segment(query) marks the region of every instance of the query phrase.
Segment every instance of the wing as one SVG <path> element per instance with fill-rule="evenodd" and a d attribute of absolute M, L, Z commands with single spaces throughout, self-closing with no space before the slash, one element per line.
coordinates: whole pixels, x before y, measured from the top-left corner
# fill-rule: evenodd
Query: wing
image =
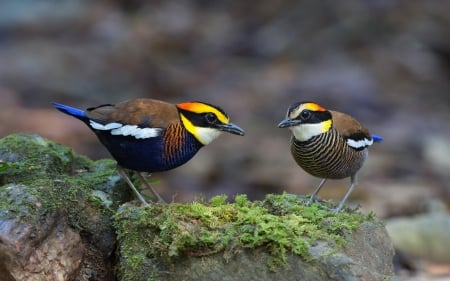
<path fill-rule="evenodd" d="M 104 125 L 113 122 L 130 125 L 137 125 L 141 127 L 154 127 L 165 128 L 170 124 L 179 122 L 178 112 L 175 105 L 161 101 L 150 99 L 133 99 L 113 105 L 109 104 L 87 109 L 86 114 L 88 118 Z"/>
<path fill-rule="evenodd" d="M 332 115 L 333 122 L 333 126 L 346 141 L 348 145 L 355 149 L 363 149 L 373 144 L 373 140 L 371 135 L 367 128 L 366 128 L 354 118 L 346 114 L 340 112 L 334 111 L 330 111 Z"/>
<path fill-rule="evenodd" d="M 158 136 L 162 130 L 166 128 L 171 124 L 175 124 L 180 122 L 178 111 L 175 105 L 157 100 L 149 99 L 134 99 L 119 103 L 115 105 L 108 104 L 99 106 L 94 108 L 90 108 L 86 110 L 86 116 L 90 119 L 89 126 L 95 130 L 111 131 L 111 134 L 116 135 L 133 136 L 137 138 L 146 138 Z"/>

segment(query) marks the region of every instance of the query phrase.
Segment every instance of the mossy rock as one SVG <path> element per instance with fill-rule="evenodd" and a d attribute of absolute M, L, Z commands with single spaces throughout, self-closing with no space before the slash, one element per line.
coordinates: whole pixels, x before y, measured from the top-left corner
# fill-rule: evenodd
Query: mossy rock
<path fill-rule="evenodd" d="M 90 210 L 100 211 L 107 216 L 111 216 L 120 204 L 130 197 L 124 197 L 124 191 L 126 187 L 118 184 L 120 178 L 115 169 L 116 165 L 113 160 L 106 160 L 93 161 L 83 156 L 77 155 L 72 149 L 45 139 L 37 135 L 28 135 L 16 134 L 0 139 L 0 157 L 1 165 L 0 176 L 1 182 L 0 196 L 14 201 L 3 200 L 0 204 L 0 217 L 4 218 L 20 216 L 24 220 L 31 221 L 38 218 L 43 213 L 51 213 L 61 209 L 67 212 L 69 217 L 73 219 L 72 223 L 74 227 L 87 228 L 93 227 L 92 222 L 82 220 L 82 217 L 91 218 Z M 18 188 L 8 188 L 14 185 Z"/>
<path fill-rule="evenodd" d="M 116 163 L 111 160 L 93 161 L 78 155 L 68 148 L 35 135 L 23 135 L 17 134 L 0 139 L 0 247 L 0 275 L 9 280 L 59 280 L 55 276 L 67 276 L 66 280 L 219 280 L 388 280 L 392 275 L 392 246 L 383 225 L 371 214 L 365 215 L 348 209 L 334 216 L 326 204 L 305 205 L 303 200 L 290 194 L 269 195 L 262 201 L 249 201 L 245 195 L 239 195 L 230 200 L 225 196 L 216 196 L 208 201 L 200 200 L 187 204 L 174 203 L 166 204 L 155 203 L 148 206 L 137 206 L 138 201 L 129 202 L 131 192 L 116 172 Z"/>
<path fill-rule="evenodd" d="M 233 203 L 228 203 L 225 196 L 214 197 L 208 202 L 194 202 L 190 204 L 154 204 L 142 208 L 128 203 L 120 209 L 115 218 L 118 236 L 119 280 L 297 280 L 389 280 L 393 274 L 392 267 L 393 250 L 383 225 L 375 220 L 373 215 L 364 215 L 355 211 L 344 212 L 334 215 L 324 204 L 314 204 L 307 206 L 297 196 L 286 194 L 280 195 L 268 195 L 265 200 L 251 202 L 243 195 L 236 196 Z"/>
<path fill-rule="evenodd" d="M 77 155 L 72 149 L 45 139 L 37 135 L 15 134 L 0 139 L 0 212 L 0 266 L 3 276 L 11 275 L 20 280 L 54 280 L 51 271 L 56 276 L 66 276 L 74 278 L 73 274 L 89 276 L 111 276 L 112 272 L 111 267 L 105 270 L 105 265 L 112 264 L 115 244 L 115 231 L 112 224 L 112 216 L 120 204 L 129 199 L 129 189 L 121 183 L 120 178 L 115 169 L 116 165 L 112 160 L 92 161 L 85 157 Z M 69 237 L 80 244 L 70 245 L 71 250 L 57 247 L 64 247 L 71 243 L 64 242 L 64 237 Z M 68 263 L 76 262 L 69 255 L 80 257 L 76 261 L 81 263 L 77 268 Z M 52 270 L 43 268 L 47 262 L 49 267 L 56 266 Z M 59 269 L 63 271 L 69 267 L 68 272 L 57 272 Z"/>

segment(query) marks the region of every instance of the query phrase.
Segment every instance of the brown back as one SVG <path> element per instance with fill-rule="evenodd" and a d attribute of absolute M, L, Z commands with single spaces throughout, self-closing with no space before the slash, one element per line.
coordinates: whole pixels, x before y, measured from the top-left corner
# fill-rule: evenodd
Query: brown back
<path fill-rule="evenodd" d="M 157 100 L 140 98 L 121 102 L 115 105 L 103 105 L 86 110 L 87 117 L 103 124 L 114 122 L 131 125 L 139 125 L 143 127 L 151 127 L 166 128 L 171 124 L 180 123 L 178 111 L 176 105 Z"/>
<path fill-rule="evenodd" d="M 345 139 L 354 135 L 367 137 L 369 140 L 371 137 L 371 135 L 367 128 L 366 128 L 360 123 L 355 119 L 349 115 L 339 112 L 330 110 L 331 114 L 332 114 L 333 126 Z"/>

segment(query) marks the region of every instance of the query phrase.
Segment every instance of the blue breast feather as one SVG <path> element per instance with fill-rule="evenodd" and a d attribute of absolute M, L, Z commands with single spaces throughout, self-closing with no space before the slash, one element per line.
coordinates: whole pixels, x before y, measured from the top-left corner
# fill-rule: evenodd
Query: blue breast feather
<path fill-rule="evenodd" d="M 164 138 L 161 136 L 144 139 L 139 139 L 129 136 L 113 136 L 107 131 L 98 131 L 94 130 L 100 140 L 118 163 L 120 165 L 125 168 L 137 171 L 149 172 L 149 173 L 169 170 L 177 167 L 189 161 L 198 151 L 202 146 L 194 137 L 189 134 L 185 137 L 186 141 L 175 154 L 169 156 L 164 154 Z"/>

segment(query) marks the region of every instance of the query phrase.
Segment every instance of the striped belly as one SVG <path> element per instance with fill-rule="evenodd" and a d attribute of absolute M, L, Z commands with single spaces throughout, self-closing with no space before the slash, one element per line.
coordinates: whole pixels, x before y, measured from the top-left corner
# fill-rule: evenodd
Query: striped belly
<path fill-rule="evenodd" d="M 291 152 L 298 165 L 311 175 L 322 178 L 339 179 L 348 177 L 354 175 L 362 166 L 368 154 L 368 149 L 356 150 L 347 145 L 346 141 L 340 136 L 336 130 L 333 129 L 328 132 L 318 135 L 307 141 L 303 142 L 298 141 L 293 136 L 291 143 Z"/>

